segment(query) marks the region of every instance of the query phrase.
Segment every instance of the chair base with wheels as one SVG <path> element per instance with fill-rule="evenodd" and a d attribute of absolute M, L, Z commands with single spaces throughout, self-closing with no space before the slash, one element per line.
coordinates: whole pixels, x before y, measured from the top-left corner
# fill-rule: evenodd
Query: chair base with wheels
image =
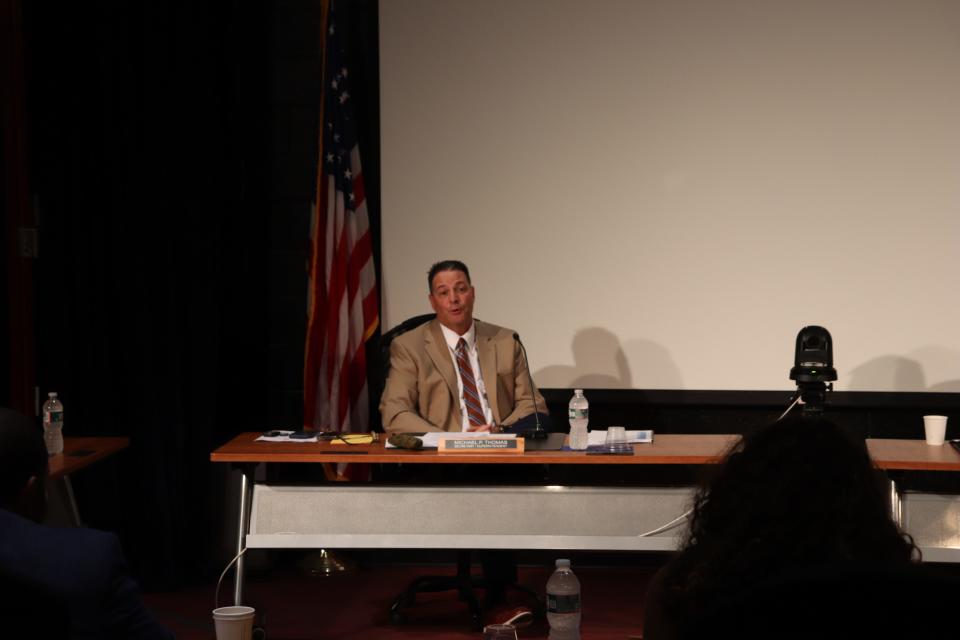
<path fill-rule="evenodd" d="M 486 622 L 484 616 L 486 612 L 477 597 L 476 589 L 489 590 L 491 585 L 487 577 L 471 574 L 471 551 L 462 550 L 457 552 L 457 570 L 455 575 L 443 576 L 423 576 L 412 580 L 405 590 L 394 599 L 390 611 L 391 622 L 399 624 L 405 621 L 405 609 L 414 605 L 417 593 L 434 593 L 446 591 L 457 591 L 459 601 L 467 603 L 470 612 L 472 625 L 476 630 L 481 630 Z M 534 618 L 543 618 L 545 614 L 545 607 L 536 593 L 521 585 L 510 583 L 503 587 L 524 593 L 527 599 L 532 605 L 531 610 Z"/>
<path fill-rule="evenodd" d="M 470 551 L 459 551 L 457 555 L 457 570 L 456 575 L 446 576 L 424 576 L 414 579 L 401 594 L 396 597 L 390 609 L 390 620 L 395 623 L 402 623 L 405 619 L 404 609 L 416 603 L 416 593 L 431 593 L 456 590 L 460 601 L 465 602 L 469 607 L 473 625 L 476 629 L 482 629 L 483 623 L 483 612 L 475 593 L 475 589 L 487 587 L 486 581 L 483 577 L 471 575 Z"/>

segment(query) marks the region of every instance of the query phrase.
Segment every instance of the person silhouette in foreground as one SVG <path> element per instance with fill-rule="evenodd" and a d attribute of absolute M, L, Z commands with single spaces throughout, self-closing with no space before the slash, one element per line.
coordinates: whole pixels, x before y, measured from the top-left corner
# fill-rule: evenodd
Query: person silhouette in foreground
<path fill-rule="evenodd" d="M 48 458 L 41 430 L 23 415 L 0 407 L 0 595 L 0 615 L 9 637 L 38 638 L 165 640 L 173 638 L 172 634 L 157 623 L 141 601 L 137 586 L 130 576 L 117 538 L 114 534 L 85 528 L 56 528 L 40 524 L 45 514 Z"/>
<path fill-rule="evenodd" d="M 711 480 L 696 493 L 688 534 L 677 556 L 659 571 L 652 581 L 646 599 L 644 640 L 733 635 L 740 637 L 837 637 L 835 633 L 859 635 L 868 628 L 881 637 L 895 637 L 925 617 L 915 618 L 919 609 L 935 610 L 945 599 L 937 593 L 947 582 L 957 598 L 956 586 L 948 577 L 933 575 L 916 563 L 920 554 L 912 539 L 892 521 L 880 473 L 874 468 L 863 441 L 853 441 L 837 425 L 818 417 L 792 417 L 746 436 L 728 455 Z"/>

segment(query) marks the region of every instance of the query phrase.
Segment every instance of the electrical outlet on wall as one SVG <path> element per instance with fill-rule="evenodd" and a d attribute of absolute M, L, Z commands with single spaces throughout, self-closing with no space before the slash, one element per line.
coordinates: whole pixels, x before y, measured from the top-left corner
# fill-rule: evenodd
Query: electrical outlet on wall
<path fill-rule="evenodd" d="M 19 256 L 23 258 L 38 258 L 38 244 L 37 229 L 32 227 L 21 227 L 18 229 L 19 235 Z"/>

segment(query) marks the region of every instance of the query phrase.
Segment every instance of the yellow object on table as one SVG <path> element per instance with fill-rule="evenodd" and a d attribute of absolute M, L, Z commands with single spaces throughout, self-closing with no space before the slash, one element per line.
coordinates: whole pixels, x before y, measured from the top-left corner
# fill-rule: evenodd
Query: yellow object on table
<path fill-rule="evenodd" d="M 331 444 L 347 444 L 349 445 L 370 444 L 377 440 L 377 434 L 369 433 L 354 433 L 350 434 L 342 434 L 330 440 Z"/>

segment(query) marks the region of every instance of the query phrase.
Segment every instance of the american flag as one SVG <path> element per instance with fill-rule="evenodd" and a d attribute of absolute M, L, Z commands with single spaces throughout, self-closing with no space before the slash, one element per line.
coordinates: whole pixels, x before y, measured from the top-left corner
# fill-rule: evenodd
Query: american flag
<path fill-rule="evenodd" d="M 346 432 L 369 431 L 367 374 L 365 345 L 379 325 L 378 300 L 367 206 L 353 107 L 351 80 L 335 9 L 336 2 L 331 0 L 325 21 L 320 158 L 311 220 L 308 293 L 308 316 L 304 371 L 304 424 L 306 428 Z"/>

